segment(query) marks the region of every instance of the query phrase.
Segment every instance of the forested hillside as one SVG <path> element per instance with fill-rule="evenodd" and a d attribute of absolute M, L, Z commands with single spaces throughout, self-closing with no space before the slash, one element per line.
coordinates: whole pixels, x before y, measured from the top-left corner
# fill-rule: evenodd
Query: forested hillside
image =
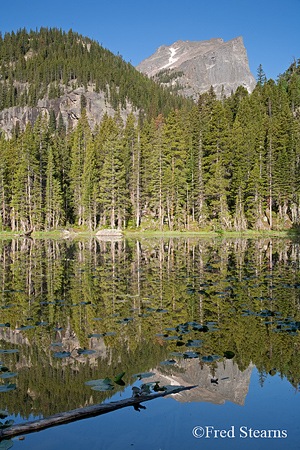
<path fill-rule="evenodd" d="M 49 120 L 41 115 L 33 126 L 29 123 L 23 134 L 16 130 L 12 139 L 7 139 L 3 134 L 0 141 L 0 217 L 2 229 L 23 230 L 49 230 L 64 226 L 93 230 L 100 227 L 170 230 L 206 230 L 285 229 L 299 226 L 300 148 L 300 82 L 299 61 L 276 82 L 266 79 L 260 66 L 258 73 L 258 83 L 251 95 L 242 86 L 230 97 L 217 100 L 213 90 L 200 96 L 198 103 L 192 108 L 180 105 L 154 116 L 152 112 L 146 119 L 137 121 L 131 112 L 125 125 L 117 111 L 114 118 L 107 116 L 91 131 L 84 107 L 77 128 L 66 130 L 64 125 L 53 113 Z M 37 72 L 41 78 L 40 83 L 55 83 L 55 76 L 70 76 L 56 70 L 45 69 L 39 52 L 21 64 L 21 57 L 15 55 L 16 64 L 3 63 L 8 57 L 12 60 L 18 46 L 8 52 L 4 37 L 1 44 L 2 91 L 16 79 L 24 81 Z M 96 65 L 85 73 L 90 76 L 76 74 L 76 79 L 84 83 L 104 76 L 97 68 L 96 59 L 92 59 Z M 77 54 L 79 68 L 92 52 L 94 44 L 87 50 L 88 40 L 80 48 L 86 59 Z M 24 45 L 18 52 L 35 52 L 38 44 L 42 49 L 44 45 L 40 38 L 31 42 L 30 49 Z M 35 60 L 35 69 L 22 72 L 21 65 L 31 66 Z M 72 67 L 67 58 L 61 57 L 63 67 Z M 133 83 L 131 93 L 142 102 Z M 152 104 L 151 92 L 146 90 L 148 105 Z M 74 35 L 55 31 L 58 37 Z M 136 78 L 142 76 L 128 66 Z M 20 43 L 25 32 L 21 31 L 18 38 Z M 109 76 L 113 79 L 114 65 Z M 67 49 L 66 44 L 61 43 L 62 48 Z"/>
<path fill-rule="evenodd" d="M 120 55 L 116 56 L 97 42 L 76 33 L 71 30 L 67 33 L 57 29 L 42 28 L 38 31 L 32 31 L 28 32 L 24 29 L 17 32 L 6 33 L 3 38 L 0 32 L 0 110 L 14 106 L 36 106 L 38 99 L 59 97 L 64 91 L 64 87 L 68 85 L 75 88 L 82 86 L 92 86 L 95 92 L 104 91 L 113 108 L 126 107 L 127 99 L 133 106 L 149 115 L 155 115 L 161 112 L 167 112 L 172 108 L 179 108 L 188 102 L 181 97 L 171 95 L 169 91 L 164 89 L 138 72 L 130 63 L 126 63 Z"/>

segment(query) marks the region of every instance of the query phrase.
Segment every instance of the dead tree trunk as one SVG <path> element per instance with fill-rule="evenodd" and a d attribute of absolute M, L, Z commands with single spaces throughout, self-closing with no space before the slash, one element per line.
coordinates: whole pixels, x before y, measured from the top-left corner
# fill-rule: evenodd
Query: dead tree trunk
<path fill-rule="evenodd" d="M 11 438 L 16 436 L 35 432 L 63 424 L 69 423 L 86 418 L 93 417 L 113 411 L 129 406 L 136 406 L 143 402 L 168 395 L 175 394 L 184 390 L 189 390 L 197 386 L 189 386 L 187 387 L 179 387 L 171 390 L 125 399 L 119 401 L 90 406 L 56 414 L 47 418 L 26 422 L 22 424 L 17 424 L 5 429 L 0 430 L 0 441 L 4 439 Z"/>

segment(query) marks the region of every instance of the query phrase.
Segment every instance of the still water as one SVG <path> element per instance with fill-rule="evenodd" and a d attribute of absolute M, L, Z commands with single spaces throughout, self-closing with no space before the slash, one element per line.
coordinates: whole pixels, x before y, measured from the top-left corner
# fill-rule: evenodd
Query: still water
<path fill-rule="evenodd" d="M 132 388 L 146 384 L 152 392 L 155 386 L 198 386 L 190 390 L 149 401 L 138 411 L 130 407 L 96 417 L 53 428 L 1 443 L 0 448 L 29 449 L 135 449 L 253 449 L 299 449 L 300 315 L 299 241 L 287 239 L 157 239 L 93 240 L 39 240 L 25 239 L 1 241 L 0 360 L 0 409 L 8 415 L 1 421 L 10 420 L 19 423 L 90 405 L 132 397 Z M 124 371 L 121 384 L 113 381 Z"/>

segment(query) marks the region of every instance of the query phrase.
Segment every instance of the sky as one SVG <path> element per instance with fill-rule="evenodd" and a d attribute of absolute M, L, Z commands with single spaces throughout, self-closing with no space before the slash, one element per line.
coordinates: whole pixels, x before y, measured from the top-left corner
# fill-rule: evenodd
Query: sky
<path fill-rule="evenodd" d="M 23 0 L 5 1 L 1 8 L 0 29 L 2 33 L 14 31 L 25 27 L 27 31 L 39 29 L 40 27 L 57 28 L 67 31 L 72 30 L 97 41 L 113 53 L 122 55 L 123 59 L 135 66 L 155 52 L 159 46 L 172 44 L 178 40 L 201 41 L 219 37 L 227 41 L 242 35 L 247 53 L 251 72 L 256 78 L 258 66 L 261 64 L 267 78 L 276 80 L 279 74 L 284 72 L 294 60 L 300 60 L 300 0 L 281 1 L 277 0 L 226 0 L 184 0 L 152 0 L 148 2 L 141 0 L 90 0 L 85 2 L 77 0 L 53 0 L 49 1 L 33 0 L 27 2 Z"/>

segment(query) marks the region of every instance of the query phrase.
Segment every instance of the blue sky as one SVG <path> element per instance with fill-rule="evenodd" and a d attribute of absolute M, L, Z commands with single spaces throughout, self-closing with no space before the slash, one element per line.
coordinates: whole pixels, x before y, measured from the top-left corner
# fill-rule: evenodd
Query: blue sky
<path fill-rule="evenodd" d="M 238 0 L 190 0 L 180 1 L 153 0 L 146 2 L 135 0 L 91 0 L 84 2 L 77 0 L 53 0 L 49 1 L 33 0 L 28 2 L 17 0 L 3 3 L 1 8 L 0 27 L 2 34 L 24 28 L 28 30 L 42 27 L 55 27 L 67 31 L 71 28 L 82 35 L 92 38 L 113 52 L 121 54 L 124 60 L 136 65 L 154 52 L 161 44 L 169 45 L 180 39 L 184 40 L 197 41 L 220 37 L 226 41 L 239 36 L 243 37 L 248 56 L 250 69 L 255 77 L 260 63 L 267 77 L 276 80 L 278 74 L 284 72 L 295 58 L 300 60 L 300 0 L 281 1 L 275 0 Z"/>

